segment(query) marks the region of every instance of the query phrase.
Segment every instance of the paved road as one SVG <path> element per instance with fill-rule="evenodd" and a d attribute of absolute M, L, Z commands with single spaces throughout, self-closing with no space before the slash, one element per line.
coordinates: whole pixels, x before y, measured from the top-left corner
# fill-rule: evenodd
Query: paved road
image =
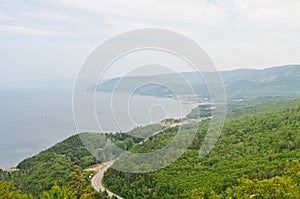
<path fill-rule="evenodd" d="M 118 198 L 119 199 L 125 199 L 113 193 L 108 190 L 103 186 L 102 182 L 104 174 L 107 170 L 107 169 L 113 165 L 114 161 L 115 160 L 99 165 L 96 169 L 98 171 L 93 177 L 91 181 L 92 182 L 92 186 L 98 191 L 102 191 L 102 192 L 106 190 L 108 194 L 110 197 L 114 196 Z"/>
<path fill-rule="evenodd" d="M 92 182 L 92 186 L 98 191 L 102 191 L 102 192 L 106 190 L 108 194 L 110 197 L 114 196 L 118 198 L 119 199 L 125 199 L 123 198 L 112 192 L 111 192 L 104 187 L 102 183 L 103 177 L 108 168 L 112 166 L 115 160 L 112 160 L 112 161 L 104 163 L 94 168 L 87 169 L 87 171 L 95 171 L 97 172 L 93 177 L 91 181 Z M 177 123 L 171 124 L 168 126 L 172 127 L 181 126 L 181 125 L 190 123 L 196 121 L 186 121 L 182 123 Z M 152 136 L 153 136 L 161 132 L 163 130 L 160 130 L 151 135 Z M 147 141 L 148 138 L 147 138 L 143 141 Z M 142 142 L 138 144 L 142 144 L 144 142 Z M 200 118 L 200 120 L 198 122 L 202 120 Z"/>

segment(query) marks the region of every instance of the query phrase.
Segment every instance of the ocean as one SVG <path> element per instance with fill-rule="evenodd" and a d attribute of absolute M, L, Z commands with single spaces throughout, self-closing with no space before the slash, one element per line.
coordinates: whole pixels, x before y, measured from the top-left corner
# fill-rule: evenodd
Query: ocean
<path fill-rule="evenodd" d="M 15 166 L 22 160 L 28 157 L 32 156 L 66 138 L 77 133 L 75 123 L 73 119 L 72 102 L 72 90 L 47 90 L 37 89 L 31 90 L 0 90 L 0 128 L 0 168 L 6 169 L 10 167 Z M 143 126 L 149 124 L 158 122 L 166 118 L 180 118 L 188 114 L 195 105 L 190 103 L 181 102 L 168 98 L 161 98 L 133 95 L 127 103 L 121 101 L 128 98 L 128 94 L 124 93 L 114 94 L 113 102 L 111 99 L 112 93 L 102 93 L 100 92 L 95 94 L 95 109 L 98 122 L 103 132 L 122 132 L 127 131 L 137 126 Z M 127 104 L 128 110 L 121 106 L 117 106 L 121 104 Z"/>

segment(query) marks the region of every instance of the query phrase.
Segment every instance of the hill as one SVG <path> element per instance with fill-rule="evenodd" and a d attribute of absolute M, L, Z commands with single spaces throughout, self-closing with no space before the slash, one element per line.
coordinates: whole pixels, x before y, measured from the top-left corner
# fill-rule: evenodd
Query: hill
<path fill-rule="evenodd" d="M 203 121 L 200 126 L 195 140 L 191 147 L 176 161 L 164 169 L 144 174 L 132 174 L 110 169 L 105 173 L 104 182 L 110 190 L 125 198 L 191 198 L 196 192 L 205 197 L 207 197 L 212 193 L 220 194 L 230 187 L 238 184 L 240 178 L 247 178 L 251 180 L 262 180 L 282 175 L 287 161 L 292 160 L 298 160 L 300 157 L 300 137 L 299 133 L 300 121 L 300 99 L 295 100 L 279 101 L 265 104 L 250 108 L 246 108 L 250 103 L 238 103 L 238 108 L 234 107 L 230 107 L 230 113 L 225 125 L 221 136 L 217 144 L 211 153 L 207 156 L 203 158 L 199 158 L 199 149 L 206 131 L 208 120 Z M 145 152 L 160 148 L 170 141 L 176 132 L 176 129 L 170 130 L 156 135 L 141 145 L 137 145 L 130 150 L 140 152 Z"/>
<path fill-rule="evenodd" d="M 61 186 L 67 185 L 72 178 L 72 174 L 75 166 L 79 166 L 81 168 L 86 168 L 99 163 L 89 152 L 82 143 L 80 136 L 84 137 L 85 136 L 89 137 L 91 136 L 96 139 L 100 135 L 95 133 L 83 133 L 72 136 L 48 149 L 34 156 L 21 161 L 17 166 L 19 171 L 11 173 L 0 173 L 0 180 L 13 181 L 20 190 L 25 193 L 30 193 L 37 197 L 44 191 L 50 190 L 55 184 Z M 112 140 L 116 145 L 126 147 L 126 142 L 132 138 L 128 135 L 119 133 L 114 134 L 106 134 L 106 136 Z M 90 173 L 88 172 L 83 172 L 83 178 L 88 182 Z M 138 139 L 132 139 L 132 143 L 138 142 Z M 103 146 L 97 146 L 100 148 Z"/>
<path fill-rule="evenodd" d="M 211 153 L 205 158 L 199 158 L 199 149 L 206 132 L 209 120 L 203 120 L 200 124 L 199 128 L 195 126 L 188 126 L 188 128 L 196 128 L 197 134 L 194 141 L 187 151 L 176 161 L 162 170 L 144 174 L 131 174 L 109 169 L 104 177 L 104 182 L 108 189 L 126 198 L 189 198 L 195 195 L 204 193 L 206 198 L 213 191 L 218 195 L 230 187 L 237 185 L 239 178 L 244 177 L 261 180 L 277 176 L 281 176 L 287 160 L 300 159 L 300 137 L 298 132 L 300 125 L 300 99 L 290 98 L 276 98 L 268 97 L 245 102 L 235 102 L 228 107 L 228 114 L 221 138 Z M 82 135 L 99 140 L 99 134 L 91 133 L 84 133 L 80 135 L 75 135 L 32 157 L 23 160 L 17 167 L 19 171 L 11 173 L 0 171 L 1 182 L 5 180 L 14 182 L 17 189 L 24 193 L 29 193 L 38 198 L 43 191 L 48 191 L 54 186 L 64 187 L 72 180 L 72 174 L 76 165 L 84 169 L 99 163 L 88 151 L 82 143 L 80 137 Z M 107 138 L 118 146 L 125 150 L 130 150 L 134 152 L 148 152 L 161 148 L 171 141 L 180 126 L 170 127 L 162 124 L 156 124 L 137 128 L 127 133 L 106 134 Z M 89 176 L 93 173 L 83 171 L 82 177 L 86 182 L 90 182 Z M 95 146 L 96 151 L 106 151 L 102 142 Z M 210 116 L 209 106 L 203 106 L 205 111 L 202 117 Z M 168 118 L 165 123 L 181 122 Z M 193 119 L 198 117 L 189 115 Z M 185 128 L 184 124 L 179 128 Z M 133 135 L 139 138 L 132 137 Z"/>
<path fill-rule="evenodd" d="M 240 99 L 248 100 L 258 98 L 256 97 L 277 96 L 300 96 L 300 90 L 297 85 L 300 85 L 300 65 L 284 65 L 286 66 L 274 67 L 261 70 L 247 69 L 241 69 L 229 71 L 221 71 L 219 73 L 223 80 L 228 100 L 230 101 Z M 186 72 L 177 74 L 173 73 L 153 76 L 143 76 L 121 77 L 108 80 L 101 84 L 96 86 L 96 91 L 106 92 L 110 92 L 114 91 L 119 92 L 130 92 L 134 90 L 136 86 L 144 85 L 135 92 L 142 95 L 167 96 L 172 96 L 172 92 L 168 88 L 173 89 L 173 93 L 180 95 L 186 94 L 187 90 L 190 90 L 190 84 L 197 95 L 201 98 L 210 97 L 204 79 L 197 72 Z M 208 72 L 202 72 L 201 74 L 205 77 L 210 77 L 215 74 Z"/>

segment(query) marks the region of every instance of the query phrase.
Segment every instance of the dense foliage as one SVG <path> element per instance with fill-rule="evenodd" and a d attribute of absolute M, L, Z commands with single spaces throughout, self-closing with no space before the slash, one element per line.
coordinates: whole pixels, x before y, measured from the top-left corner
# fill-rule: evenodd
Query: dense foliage
<path fill-rule="evenodd" d="M 199 151 L 209 123 L 209 119 L 204 119 L 199 125 L 193 125 L 187 121 L 199 121 L 199 115 L 194 114 L 184 120 L 167 119 L 158 124 L 135 128 L 127 134 L 121 133 L 109 134 L 105 137 L 123 149 L 138 153 L 149 152 L 162 148 L 173 140 L 180 128 L 182 133 L 195 131 L 196 135 L 193 142 L 187 151 L 172 164 L 160 170 L 149 173 L 139 174 L 125 173 L 110 168 L 104 175 L 104 183 L 109 190 L 127 198 L 244 198 L 250 197 L 259 198 L 283 198 L 298 198 L 293 196 L 299 193 L 299 164 L 288 160 L 300 160 L 300 99 L 268 98 L 263 98 L 254 101 L 244 102 L 237 102 L 228 107 L 228 114 L 222 134 L 217 144 L 211 153 L 203 158 L 199 158 Z M 77 199 L 82 198 L 95 199 L 108 198 L 104 193 L 95 192 L 90 186 L 89 172 L 83 169 L 99 163 L 87 150 L 83 145 L 79 135 L 75 135 L 36 155 L 21 162 L 17 167 L 20 171 L 10 172 L 0 171 L 0 198 L 64 198 Z M 200 117 L 210 117 L 210 105 L 200 106 Z M 177 123 L 182 123 L 181 127 L 173 125 Z M 89 133 L 87 137 L 92 138 L 93 134 Z M 161 161 L 167 160 L 161 157 Z M 288 163 L 285 170 L 286 161 Z"/>
<path fill-rule="evenodd" d="M 204 197 L 209 197 L 211 192 L 219 194 L 225 191 L 228 187 L 237 186 L 239 182 L 238 179 L 243 178 L 260 182 L 265 183 L 264 179 L 278 180 L 278 177 L 272 178 L 275 176 L 281 176 L 283 172 L 284 166 L 287 160 L 296 160 L 300 158 L 300 99 L 276 103 L 273 105 L 266 105 L 258 107 L 252 107 L 244 110 L 237 108 L 231 108 L 230 114 L 226 121 L 222 134 L 217 144 L 211 153 L 205 158 L 199 158 L 199 149 L 207 128 L 208 120 L 202 122 L 199 128 L 195 141 L 187 151 L 176 161 L 162 170 L 144 174 L 136 174 L 121 172 L 110 168 L 105 174 L 104 181 L 108 189 L 126 198 L 192 198 L 193 190 L 197 190 L 200 193 L 204 193 Z M 136 146 L 131 150 L 139 152 L 145 152 L 160 148 L 172 139 L 176 130 L 169 129 L 169 130 L 156 135 L 152 139 L 148 139 L 145 143 Z"/>
<path fill-rule="evenodd" d="M 243 178 L 238 181 L 238 185 L 233 186 L 226 189 L 223 193 L 219 194 L 212 192 L 208 198 L 215 199 L 219 199 L 232 198 L 236 199 L 243 198 L 253 198 L 257 199 L 264 198 L 300 198 L 300 189 L 299 185 L 300 179 L 300 165 L 298 160 L 293 160 L 295 161 L 287 162 L 284 172 L 282 176 L 276 176 L 269 179 L 259 180 L 256 179 L 252 180 Z M 191 196 L 192 199 L 201 199 L 205 196 L 204 192 L 200 192 L 196 189 L 192 191 Z"/>
<path fill-rule="evenodd" d="M 33 196 L 28 194 L 21 194 L 19 190 L 16 189 L 13 182 L 9 182 L 1 180 L 0 181 L 0 199 L 33 199 Z"/>
<path fill-rule="evenodd" d="M 5 175 L 0 173 L 0 179 L 7 180 L 15 182 L 17 187 L 24 193 L 30 193 L 38 197 L 43 191 L 50 190 L 55 184 L 58 186 L 63 186 L 71 180 L 74 166 L 79 166 L 82 168 L 87 168 L 98 163 L 99 163 L 89 152 L 82 143 L 79 135 L 74 135 L 46 150 L 30 158 L 28 158 L 19 163 L 17 167 L 20 171 Z M 122 147 L 130 149 L 133 145 L 134 143 L 139 142 L 139 139 L 135 139 L 128 135 L 123 133 L 118 133 L 116 134 L 107 134 L 106 136 L 113 142 Z M 88 180 L 89 172 L 83 172 L 82 174 L 84 179 Z M 99 134 L 88 133 L 92 136 L 96 136 Z M 129 142 L 133 144 L 128 145 Z"/>
<path fill-rule="evenodd" d="M 59 143 L 35 156 L 24 160 L 16 167 L 20 169 L 20 172 L 15 172 L 13 178 L 14 181 L 20 190 L 27 193 L 31 193 L 36 196 L 40 195 L 41 191 L 49 190 L 56 182 L 59 187 L 65 184 L 71 180 L 71 175 L 73 167 L 77 165 L 84 168 L 90 165 L 97 163 L 93 156 L 92 157 L 82 144 L 78 134 L 67 139 L 63 142 Z"/>
<path fill-rule="evenodd" d="M 61 187 L 56 184 L 48 191 L 44 191 L 41 196 L 35 198 L 48 199 L 106 199 L 110 198 L 106 192 L 97 192 L 92 189 L 82 177 L 80 167 L 76 165 L 75 170 L 69 183 Z M 33 199 L 34 197 L 30 194 L 21 194 L 19 190 L 16 188 L 14 183 L 1 180 L 0 183 L 0 199 Z"/>

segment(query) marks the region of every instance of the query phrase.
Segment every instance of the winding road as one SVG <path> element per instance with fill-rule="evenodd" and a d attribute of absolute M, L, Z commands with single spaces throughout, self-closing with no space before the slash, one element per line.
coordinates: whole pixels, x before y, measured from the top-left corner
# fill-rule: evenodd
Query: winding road
<path fill-rule="evenodd" d="M 113 160 L 99 165 L 96 167 L 90 168 L 86 170 L 88 171 L 92 171 L 97 172 L 93 177 L 91 180 L 91 183 L 95 190 L 100 191 L 102 192 L 106 190 L 106 191 L 110 197 L 116 196 L 118 199 L 125 199 L 120 196 L 108 190 L 104 187 L 102 182 L 104 175 L 104 174 L 107 170 L 107 169 L 111 167 L 115 161 L 116 160 Z M 174 123 L 167 125 L 170 127 L 174 127 L 179 126 L 193 122 L 199 122 L 202 120 L 200 119 L 198 120 L 193 120 L 187 121 L 180 123 Z M 153 136 L 161 132 L 163 130 L 160 130 L 150 135 Z M 147 141 L 147 139 L 151 136 L 149 136 L 143 141 Z M 142 142 L 138 143 L 140 144 L 144 143 Z"/>
<path fill-rule="evenodd" d="M 92 168 L 86 170 L 89 171 L 93 171 L 97 172 L 93 177 L 91 181 L 92 185 L 93 186 L 95 190 L 100 191 L 102 192 L 106 190 L 106 191 L 110 197 L 116 196 L 115 197 L 119 198 L 117 199 L 125 199 L 108 190 L 104 187 L 102 182 L 104 175 L 108 168 L 112 166 L 115 160 L 112 160 L 112 161 L 101 164 L 99 166 Z"/>

